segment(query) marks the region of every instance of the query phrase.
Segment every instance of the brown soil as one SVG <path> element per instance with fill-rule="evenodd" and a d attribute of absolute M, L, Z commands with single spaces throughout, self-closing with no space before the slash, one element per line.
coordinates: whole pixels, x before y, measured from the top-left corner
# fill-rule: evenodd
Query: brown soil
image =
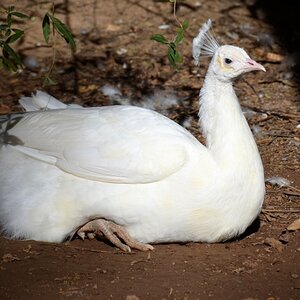
<path fill-rule="evenodd" d="M 35 17 L 20 26 L 26 29 L 26 38 L 15 47 L 25 57 L 31 56 L 38 60 L 38 67 L 28 67 L 18 74 L 1 71 L 0 92 L 0 113 L 21 111 L 17 101 L 21 95 L 28 95 L 37 89 L 41 89 L 68 103 L 73 102 L 89 106 L 106 105 L 112 102 L 98 90 L 105 84 L 117 85 L 125 96 L 138 101 L 158 88 L 176 92 L 180 100 L 178 104 L 162 112 L 178 122 L 183 122 L 188 116 L 192 117 L 190 130 L 202 141 L 197 125 L 198 96 L 207 63 L 199 71 L 193 66 L 190 55 L 191 40 L 202 23 L 209 17 L 213 20 L 215 33 L 221 42 L 241 46 L 266 67 L 267 73 L 249 74 L 235 85 L 242 106 L 256 111 L 248 120 L 252 128 L 259 128 L 256 138 L 265 168 L 266 177 L 278 175 L 291 180 L 291 187 L 280 187 L 268 185 L 263 214 L 241 239 L 221 244 L 176 244 L 156 245 L 154 252 L 146 253 L 135 251 L 128 255 L 100 240 L 84 241 L 77 239 L 65 244 L 55 244 L 32 241 L 15 241 L 0 237 L 0 299 L 205 299 L 300 299 L 300 246 L 299 231 L 286 231 L 286 227 L 299 217 L 300 208 L 299 149 L 299 74 L 296 66 L 299 61 L 299 10 L 279 1 L 235 1 L 223 0 L 201 1 L 189 0 L 180 5 L 177 14 L 180 20 L 188 19 L 190 23 L 187 39 L 182 48 L 184 59 L 180 72 L 173 72 L 168 64 L 164 47 L 149 40 L 149 36 L 154 33 L 164 33 L 172 38 L 176 26 L 170 5 L 164 1 L 114 1 L 110 0 L 92 1 L 55 1 L 57 16 L 69 24 L 76 37 L 78 46 L 75 58 L 71 57 L 63 41 L 58 41 L 58 59 L 53 75 L 58 82 L 55 86 L 42 87 L 42 79 L 51 63 L 51 48 L 45 47 L 40 27 L 42 15 L 51 7 L 51 2 L 13 1 L 4 0 L 2 6 L 14 2 L 17 9 Z M 157 27 L 162 24 L 170 24 L 171 28 L 163 30 Z"/>

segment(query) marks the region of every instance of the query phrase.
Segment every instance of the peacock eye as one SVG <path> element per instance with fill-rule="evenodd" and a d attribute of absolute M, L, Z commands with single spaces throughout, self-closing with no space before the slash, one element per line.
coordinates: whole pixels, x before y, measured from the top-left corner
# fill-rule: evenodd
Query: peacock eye
<path fill-rule="evenodd" d="M 228 58 L 225 58 L 225 63 L 227 64 L 231 64 L 232 62 L 232 60 Z"/>

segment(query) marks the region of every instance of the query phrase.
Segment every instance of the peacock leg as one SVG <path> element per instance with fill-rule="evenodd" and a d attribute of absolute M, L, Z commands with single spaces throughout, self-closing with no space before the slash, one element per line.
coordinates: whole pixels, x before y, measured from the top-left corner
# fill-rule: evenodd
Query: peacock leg
<path fill-rule="evenodd" d="M 111 221 L 108 221 L 104 219 L 97 219 L 90 221 L 77 230 L 77 234 L 83 239 L 87 233 L 88 237 L 95 235 L 96 236 L 104 236 L 113 244 L 125 252 L 131 252 L 131 248 L 143 251 L 153 250 L 153 247 L 149 244 L 142 243 L 135 240 L 129 235 L 124 227 L 117 224 Z M 124 243 L 120 240 L 121 238 L 124 242 Z"/>

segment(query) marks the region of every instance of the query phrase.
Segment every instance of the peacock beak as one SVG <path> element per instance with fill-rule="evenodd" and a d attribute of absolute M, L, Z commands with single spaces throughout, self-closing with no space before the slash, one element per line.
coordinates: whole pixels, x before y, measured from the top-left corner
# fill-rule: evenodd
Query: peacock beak
<path fill-rule="evenodd" d="M 258 70 L 258 71 L 260 70 L 266 72 L 266 70 L 262 65 L 251 59 L 247 59 L 245 65 L 244 69 L 245 69 L 246 73 L 247 72 Z"/>

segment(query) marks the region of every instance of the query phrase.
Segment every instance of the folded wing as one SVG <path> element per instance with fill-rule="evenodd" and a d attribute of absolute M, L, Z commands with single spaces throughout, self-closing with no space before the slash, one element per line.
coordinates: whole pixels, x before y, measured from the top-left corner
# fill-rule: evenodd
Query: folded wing
<path fill-rule="evenodd" d="M 9 120 L 6 125 L 7 131 L 6 136 L 18 142 L 9 146 L 34 158 L 54 165 L 64 171 L 76 176 L 97 181 L 115 183 L 147 183 L 159 181 L 175 173 L 183 167 L 188 158 L 190 146 L 202 146 L 190 133 L 172 121 L 153 111 L 127 106 L 113 106 L 115 107 L 91 108 L 87 109 L 79 108 L 74 108 L 27 113 L 18 117 L 17 121 Z"/>

